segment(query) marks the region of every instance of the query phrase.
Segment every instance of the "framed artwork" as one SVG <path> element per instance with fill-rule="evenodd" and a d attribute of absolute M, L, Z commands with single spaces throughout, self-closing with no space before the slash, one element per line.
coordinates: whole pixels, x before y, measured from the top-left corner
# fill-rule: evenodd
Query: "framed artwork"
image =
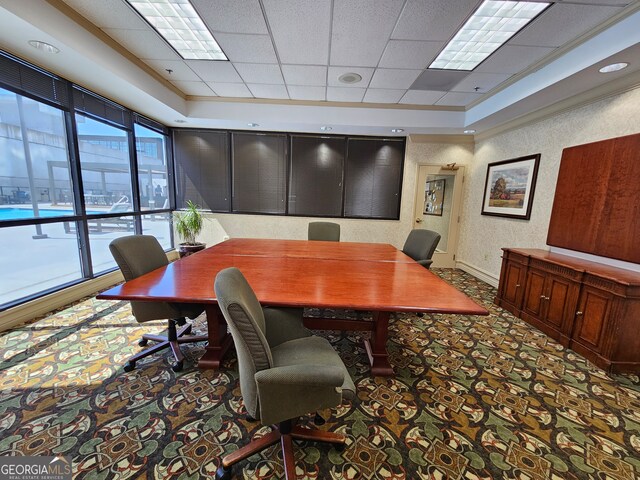
<path fill-rule="evenodd" d="M 443 207 L 445 188 L 445 179 L 439 179 L 437 180 L 425 181 L 425 191 L 424 214 L 427 215 L 443 216 Z"/>
<path fill-rule="evenodd" d="M 488 164 L 481 215 L 488 215 L 529 220 L 530 217 L 539 163 L 541 155 L 537 154 Z"/>

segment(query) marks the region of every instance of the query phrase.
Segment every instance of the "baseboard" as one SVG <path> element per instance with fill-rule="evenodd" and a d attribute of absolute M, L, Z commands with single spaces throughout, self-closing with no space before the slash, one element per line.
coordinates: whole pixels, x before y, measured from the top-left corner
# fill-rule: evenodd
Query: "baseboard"
<path fill-rule="evenodd" d="M 84 297 L 93 295 L 99 291 L 107 288 L 123 281 L 122 273 L 118 270 L 78 284 L 6 310 L 0 313 L 0 332 L 27 322 L 46 313 L 74 302 Z M 167 256 L 170 261 L 176 260 L 179 256 L 177 251 L 173 251 L 167 252 Z"/>
<path fill-rule="evenodd" d="M 496 288 L 498 287 L 499 282 L 499 278 L 486 271 L 462 261 L 456 261 L 456 267 L 464 271 L 485 282 Z"/>

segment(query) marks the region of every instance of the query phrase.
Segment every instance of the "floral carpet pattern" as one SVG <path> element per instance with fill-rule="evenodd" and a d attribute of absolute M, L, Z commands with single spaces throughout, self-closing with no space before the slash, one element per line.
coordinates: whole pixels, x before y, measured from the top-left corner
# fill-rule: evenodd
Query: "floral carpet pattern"
<path fill-rule="evenodd" d="M 357 386 L 357 400 L 320 413 L 328 420 L 322 428 L 348 435 L 348 446 L 341 452 L 329 446 L 302 442 L 294 446 L 298 478 L 335 480 L 492 479 L 534 480 L 557 479 L 623 480 L 640 479 L 640 379 L 636 375 L 611 376 L 492 303 L 496 290 L 462 271 L 442 269 L 434 272 L 491 310 L 490 317 L 393 314 L 388 348 L 395 378 L 371 377 L 360 332 L 323 332 L 342 356 Z M 121 365 L 138 350 L 137 339 L 144 333 L 161 331 L 165 322 L 137 325 L 126 302 L 101 301 L 91 297 L 30 324 L 0 334 L 0 455 L 69 455 L 72 459 L 75 479 L 195 479 L 212 477 L 223 456 L 270 429 L 248 420 L 242 406 L 234 353 L 229 354 L 221 371 L 199 371 L 193 364 L 203 352 L 203 343 L 184 347 L 187 359 L 184 371 L 173 373 L 168 354 L 157 354 L 139 362 L 135 371 L 124 373 Z M 284 476 L 277 444 L 233 468 L 237 478 L 275 480 Z M 207 328 L 203 317 L 194 322 L 200 332 Z M 312 423 L 312 415 L 301 422 Z"/>

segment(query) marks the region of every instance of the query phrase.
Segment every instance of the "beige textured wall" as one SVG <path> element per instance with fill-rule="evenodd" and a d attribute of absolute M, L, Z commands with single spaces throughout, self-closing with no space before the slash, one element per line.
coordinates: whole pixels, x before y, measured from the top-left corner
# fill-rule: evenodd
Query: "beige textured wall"
<path fill-rule="evenodd" d="M 507 132 L 477 143 L 473 162 L 466 172 L 461 235 L 458 258 L 462 268 L 498 279 L 501 262 L 501 247 L 547 248 L 546 239 L 558 172 L 563 148 L 567 147 L 640 132 L 640 89 L 636 89 Z M 541 152 L 541 159 L 530 221 L 485 216 L 480 215 L 487 164 L 493 162 Z"/>
<path fill-rule="evenodd" d="M 427 142 L 413 142 L 408 139 L 405 159 L 401 205 L 401 215 L 399 221 L 346 219 L 325 219 L 341 224 L 341 241 L 391 243 L 400 249 L 412 227 L 417 168 L 418 164 L 445 164 L 453 162 L 467 166 L 472 160 L 474 146 Z M 290 217 L 261 215 L 207 214 L 206 216 L 217 220 L 230 237 L 294 239 L 307 239 L 307 222 L 322 219 L 305 217 Z M 216 243 L 219 238 L 217 228 L 205 228 L 201 240 L 210 244 Z"/>

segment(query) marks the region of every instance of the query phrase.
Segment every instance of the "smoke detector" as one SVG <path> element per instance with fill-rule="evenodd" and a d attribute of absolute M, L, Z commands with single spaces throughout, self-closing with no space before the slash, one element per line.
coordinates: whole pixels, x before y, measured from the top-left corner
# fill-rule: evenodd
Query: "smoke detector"
<path fill-rule="evenodd" d="M 348 72 L 350 73 L 345 73 L 339 76 L 338 79 L 341 83 L 350 84 L 358 83 L 362 80 L 362 76 L 358 74 L 353 72 Z"/>

